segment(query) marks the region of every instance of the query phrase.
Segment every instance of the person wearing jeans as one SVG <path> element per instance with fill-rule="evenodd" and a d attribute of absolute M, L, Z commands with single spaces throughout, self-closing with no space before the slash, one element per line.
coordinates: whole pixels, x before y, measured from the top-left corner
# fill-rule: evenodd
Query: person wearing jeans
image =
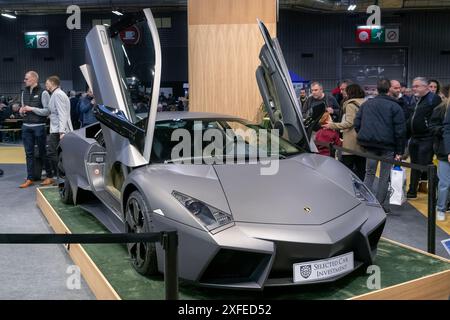
<path fill-rule="evenodd" d="M 380 167 L 380 176 L 378 182 L 378 187 L 376 193 L 373 186 L 374 186 L 375 177 L 378 165 L 380 161 L 371 159 L 366 159 L 366 172 L 364 180 L 364 184 L 375 194 L 377 199 L 383 206 L 387 211 L 387 206 L 389 202 L 388 192 L 390 179 L 390 171 L 392 164 L 384 162 L 381 162 Z M 396 158 L 393 151 L 389 151 L 380 149 L 369 149 L 368 152 L 374 155 L 382 158 L 388 160 L 393 160 L 394 158 L 399 161 L 399 158 Z"/>
<path fill-rule="evenodd" d="M 377 87 L 379 95 L 374 98 L 367 101 L 362 104 L 354 120 L 354 126 L 357 133 L 357 142 L 369 153 L 375 156 L 381 157 L 387 160 L 400 160 L 402 154 L 404 150 L 406 137 L 406 128 L 403 110 L 395 100 L 387 95 L 390 88 L 390 80 L 386 79 L 378 80 Z M 383 207 L 386 213 L 390 212 L 388 205 L 389 201 L 388 192 L 391 164 L 382 161 L 380 171 L 380 177 L 376 194 L 377 199 Z M 379 161 L 370 159 L 367 159 L 366 166 L 366 173 L 364 181 L 367 187 L 373 190 L 373 186 L 375 178 L 376 169 Z"/>
<path fill-rule="evenodd" d="M 45 186 L 54 184 L 57 171 L 58 160 L 57 149 L 59 143 L 65 134 L 73 130 L 70 114 L 70 100 L 63 90 L 60 89 L 60 79 L 56 76 L 51 76 L 47 78 L 45 85 L 48 91 L 51 92 L 51 97 L 48 106 L 50 113 L 50 132 L 47 156 L 46 161 L 51 164 L 51 175 L 47 175 L 47 178 L 40 184 Z"/>
<path fill-rule="evenodd" d="M 39 157 L 44 164 L 45 154 L 46 156 L 46 130 L 45 126 L 49 112 L 47 108 L 49 99 L 48 93 L 39 86 L 39 75 L 34 71 L 30 71 L 25 74 L 24 82 L 26 87 L 21 96 L 21 106 L 18 112 L 23 116 L 22 137 L 26 156 L 27 172 L 27 177 L 25 182 L 18 187 L 22 188 L 26 188 L 32 185 L 35 178 L 35 170 L 34 169 L 35 163 L 34 159 L 35 155 L 35 145 L 37 145 L 39 150 Z M 49 169 L 46 164 L 46 173 Z"/>
<path fill-rule="evenodd" d="M 32 126 L 23 124 L 22 129 L 22 138 L 25 151 L 26 158 L 27 174 L 27 180 L 24 184 L 19 187 L 24 188 L 28 187 L 27 181 L 32 181 L 36 178 L 35 175 L 35 144 L 38 148 L 38 157 L 43 164 L 45 159 L 46 153 L 46 131 L 45 124 Z M 48 174 L 49 168 L 46 167 L 45 169 Z"/>
<path fill-rule="evenodd" d="M 415 95 L 418 99 L 416 106 L 412 115 L 408 120 L 407 126 L 410 139 L 409 148 L 411 163 L 418 164 L 426 166 L 432 164 L 433 156 L 433 134 L 431 128 L 431 119 L 433 111 L 441 102 L 441 98 L 430 91 L 428 84 L 428 80 L 422 77 L 418 77 L 413 80 L 413 84 L 412 88 Z M 412 169 L 410 176 L 410 183 L 407 195 L 409 199 L 417 198 L 417 194 L 419 183 L 421 179 L 422 172 L 419 170 Z"/>
<path fill-rule="evenodd" d="M 443 100 L 441 104 L 433 110 L 430 122 L 431 122 L 430 129 L 433 133 L 434 137 L 434 151 L 439 161 L 438 164 L 438 177 L 439 179 L 437 197 L 437 203 L 436 208 L 438 221 L 445 221 L 446 219 L 445 213 L 447 208 L 448 200 L 448 196 L 450 188 L 450 113 L 449 109 L 450 101 L 450 85 L 447 85 L 442 88 Z"/>
<path fill-rule="evenodd" d="M 438 185 L 437 202 L 436 208 L 437 214 L 437 221 L 445 221 L 446 219 L 445 213 L 447 208 L 449 191 L 450 187 L 450 154 L 449 154 L 446 161 L 439 160 L 438 169 L 438 173 L 439 181 Z M 450 121 L 449 124 L 450 126 Z"/>

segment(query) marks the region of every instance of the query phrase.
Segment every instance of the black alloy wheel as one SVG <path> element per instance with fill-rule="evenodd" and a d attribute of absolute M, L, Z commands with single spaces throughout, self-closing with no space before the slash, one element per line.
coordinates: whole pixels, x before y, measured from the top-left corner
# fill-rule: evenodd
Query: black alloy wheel
<path fill-rule="evenodd" d="M 147 233 L 152 232 L 150 211 L 148 206 L 142 196 L 138 191 L 132 192 L 127 201 L 125 215 L 125 229 L 127 233 Z M 155 243 L 131 243 L 127 245 L 132 265 L 138 273 L 145 275 L 154 275 L 158 273 Z"/>
<path fill-rule="evenodd" d="M 63 165 L 62 160 L 62 155 L 63 154 L 59 153 L 58 158 L 58 162 L 57 167 L 58 165 L 58 174 L 57 178 L 58 182 L 58 188 L 61 201 L 65 204 L 74 204 L 73 199 L 73 194 L 70 183 L 69 183 L 68 179 L 66 179 Z"/>

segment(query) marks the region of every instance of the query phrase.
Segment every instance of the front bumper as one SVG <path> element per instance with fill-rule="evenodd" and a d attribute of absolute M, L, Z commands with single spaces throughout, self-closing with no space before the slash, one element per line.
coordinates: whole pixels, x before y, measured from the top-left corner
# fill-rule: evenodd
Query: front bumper
<path fill-rule="evenodd" d="M 349 212 L 322 225 L 316 226 L 267 225 L 236 222 L 235 226 L 213 235 L 195 232 L 185 232 L 178 230 L 180 235 L 179 262 L 180 278 L 192 281 L 201 286 L 231 289 L 260 290 L 270 286 L 293 286 L 307 284 L 293 282 L 293 264 L 298 263 L 326 259 L 350 252 L 354 252 L 354 270 L 334 277 L 308 283 L 316 283 L 331 282 L 344 277 L 361 266 L 372 264 L 376 254 L 377 245 L 383 231 L 386 217 L 381 208 L 362 205 Z"/>

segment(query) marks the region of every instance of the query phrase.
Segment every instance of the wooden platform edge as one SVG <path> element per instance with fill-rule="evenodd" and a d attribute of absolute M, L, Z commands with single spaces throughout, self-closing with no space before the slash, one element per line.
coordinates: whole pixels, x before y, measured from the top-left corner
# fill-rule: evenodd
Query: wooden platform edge
<path fill-rule="evenodd" d="M 88 254 L 80 244 L 71 244 L 69 248 L 65 247 L 73 261 L 80 269 L 81 273 L 95 296 L 99 300 L 121 300 L 121 298 L 108 281 L 89 256 Z M 36 198 L 37 204 L 40 209 L 55 232 L 55 233 L 70 234 L 71 232 L 58 215 L 51 205 L 44 196 L 38 187 L 36 190 Z"/>
<path fill-rule="evenodd" d="M 409 246 L 405 244 L 386 238 L 382 237 L 380 238 L 382 239 L 393 244 L 416 252 L 445 262 L 450 263 L 450 260 L 440 256 L 433 254 L 427 252 L 414 247 Z"/>
<path fill-rule="evenodd" d="M 450 270 L 446 270 L 444 271 L 396 285 L 361 295 L 348 299 L 349 300 L 448 300 L 450 296 Z"/>
<path fill-rule="evenodd" d="M 449 270 L 447 270 L 399 284 L 350 298 L 349 300 L 448 300 L 450 296 L 450 265 L 449 266 Z M 448 263 L 450 263 L 450 260 L 407 245 L 387 238 L 382 237 L 383 240 L 393 244 L 432 258 Z"/>

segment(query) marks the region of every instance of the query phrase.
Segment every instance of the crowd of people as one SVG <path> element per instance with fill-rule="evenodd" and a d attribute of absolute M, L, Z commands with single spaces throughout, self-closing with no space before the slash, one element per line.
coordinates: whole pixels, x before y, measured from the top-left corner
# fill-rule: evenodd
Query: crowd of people
<path fill-rule="evenodd" d="M 411 163 L 427 166 L 432 164 L 435 154 L 439 162 L 438 169 L 439 182 L 438 186 L 437 219 L 444 222 L 448 205 L 448 195 L 450 187 L 450 112 L 448 112 L 450 101 L 450 85 L 441 86 L 437 80 L 428 80 L 423 77 L 418 77 L 413 80 L 411 90 L 396 80 L 380 79 L 377 84 L 377 94 L 367 95 L 360 85 L 347 80 L 343 81 L 329 94 L 324 93 L 322 84 L 315 82 L 311 83 L 311 93 L 308 97 L 305 90 L 301 91 L 299 97 L 302 107 L 302 115 L 307 118 L 318 104 L 326 104 L 326 111 L 320 122 L 320 127 L 315 133 L 315 141 L 319 143 L 318 148 L 321 154 L 335 156 L 324 144 L 332 143 L 353 151 L 362 152 L 389 160 L 406 160 L 409 156 Z M 344 151 L 338 158 L 373 191 L 387 213 L 389 213 L 389 186 L 391 163 L 381 162 L 377 192 L 373 188 L 379 161 L 366 158 Z M 407 199 L 417 198 L 420 183 L 426 173 L 415 169 L 411 170 Z M 336 133 L 340 136 L 338 140 Z"/>
<path fill-rule="evenodd" d="M 94 112 L 94 107 L 97 103 L 92 91 L 89 87 L 86 92 L 80 92 L 70 91 L 66 93 L 61 89 L 59 76 L 51 76 L 46 79 L 44 89 L 39 84 L 39 74 L 33 70 L 25 73 L 24 82 L 25 87 L 20 96 L 12 97 L 0 96 L 0 128 L 5 119 L 19 119 L 22 124 L 22 139 L 25 151 L 27 170 L 26 181 L 18 187 L 26 188 L 34 184 L 38 180 L 42 180 L 41 170 L 37 170 L 38 164 L 43 164 L 46 174 L 45 178 L 40 184 L 44 186 L 55 184 L 58 160 L 57 149 L 59 143 L 66 133 L 92 124 L 97 122 Z M 161 92 L 158 103 L 158 111 L 184 111 L 188 109 L 188 101 L 187 97 L 177 99 L 172 95 L 166 96 Z M 130 90 L 134 110 L 136 114 L 149 113 L 150 99 L 149 95 L 142 95 Z M 0 168 L 0 176 L 4 174 Z M 0 136 L 0 143 L 3 137 Z"/>

